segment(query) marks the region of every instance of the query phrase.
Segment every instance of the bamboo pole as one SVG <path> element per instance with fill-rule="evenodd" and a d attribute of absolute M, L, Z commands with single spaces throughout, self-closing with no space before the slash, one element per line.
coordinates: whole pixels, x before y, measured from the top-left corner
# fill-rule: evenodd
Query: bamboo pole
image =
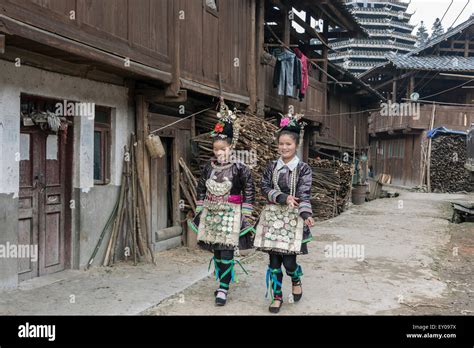
<path fill-rule="evenodd" d="M 430 137 L 428 141 L 427 162 L 427 188 L 428 192 L 431 192 L 431 181 L 430 177 L 431 173 L 431 156 L 432 138 Z M 430 125 L 430 130 L 432 130 L 434 126 L 435 114 L 436 108 L 436 104 L 433 104 L 432 115 Z"/>
<path fill-rule="evenodd" d="M 118 226 L 118 220 L 120 220 L 123 204 L 123 200 L 125 188 L 125 172 L 123 166 L 122 171 L 122 181 L 119 196 L 119 204 L 116 217 L 113 226 L 106 253 L 103 264 L 104 266 L 108 266 L 110 262 L 111 256 L 113 256 L 114 250 L 115 245 Z"/>

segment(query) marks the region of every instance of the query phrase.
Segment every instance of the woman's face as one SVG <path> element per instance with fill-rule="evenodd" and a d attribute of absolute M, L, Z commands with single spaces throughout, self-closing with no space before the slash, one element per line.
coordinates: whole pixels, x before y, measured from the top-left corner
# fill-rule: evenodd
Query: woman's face
<path fill-rule="evenodd" d="M 214 155 L 217 159 L 219 162 L 224 163 L 229 161 L 231 149 L 230 145 L 224 140 L 218 140 L 213 142 L 213 149 Z"/>
<path fill-rule="evenodd" d="M 279 137 L 278 142 L 278 149 L 282 159 L 292 159 L 296 154 L 297 145 L 295 140 L 292 136 L 285 134 L 284 134 Z"/>

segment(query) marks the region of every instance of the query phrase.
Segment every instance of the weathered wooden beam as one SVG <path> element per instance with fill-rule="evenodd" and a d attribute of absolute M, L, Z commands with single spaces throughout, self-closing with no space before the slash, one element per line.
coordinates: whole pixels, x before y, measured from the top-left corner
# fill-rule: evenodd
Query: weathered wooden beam
<path fill-rule="evenodd" d="M 247 78 L 247 87 L 249 92 L 250 102 L 248 106 L 248 110 L 253 114 L 255 114 L 257 107 L 257 65 L 258 63 L 256 57 L 257 57 L 256 52 L 256 0 L 250 0 L 250 36 L 249 41 L 248 62 L 247 66 L 249 74 Z"/>
<path fill-rule="evenodd" d="M 307 23 L 297 16 L 295 14 L 294 19 L 294 21 L 299 25 L 304 28 L 307 33 L 313 38 L 319 39 L 322 43 L 324 45 L 328 47 L 329 48 L 328 44 L 327 43 L 327 38 L 321 34 L 316 31 L 315 28 L 312 27 Z"/>
<path fill-rule="evenodd" d="M 218 87 L 214 86 L 209 86 L 202 83 L 195 82 L 192 80 L 181 78 L 182 87 L 185 89 L 196 91 L 196 92 L 213 96 L 218 97 L 222 95 L 226 100 L 228 100 L 248 105 L 250 101 L 249 97 L 243 94 L 232 93 L 224 91 L 221 93 Z"/>
<path fill-rule="evenodd" d="M 459 52 L 466 53 L 464 52 L 473 53 L 474 51 L 474 49 L 467 49 L 466 51 L 466 48 L 440 48 L 439 51 L 442 52 Z"/>
<path fill-rule="evenodd" d="M 324 8 L 324 5 L 319 2 L 317 2 L 309 0 L 305 0 L 298 3 L 301 6 L 295 7 L 300 9 L 303 8 L 308 8 L 313 9 L 314 13 L 315 12 L 321 13 L 321 17 L 325 16 L 327 20 L 328 19 L 334 24 L 340 27 L 345 28 L 346 28 L 338 18 L 334 16 L 328 11 Z"/>
<path fill-rule="evenodd" d="M 298 37 L 305 35 L 300 39 L 306 40 L 310 40 L 315 38 L 318 39 L 325 45 L 329 48 L 327 38 L 322 35 L 322 34 L 317 32 L 306 20 L 306 22 L 296 15 L 294 15 L 292 20 L 305 29 L 305 34 L 295 32 L 294 36 Z M 281 9 L 284 8 L 288 8 L 287 5 L 283 4 L 281 0 L 271 0 L 271 3 Z M 298 11 L 302 10 L 300 9 L 301 3 L 295 4 L 297 3 L 288 5 L 295 7 Z M 306 17 L 307 21 L 311 16 L 311 15 L 307 8 L 304 8 L 305 12 L 307 12 Z"/>
<path fill-rule="evenodd" d="M 392 81 L 393 77 L 390 77 L 389 80 L 386 81 L 376 86 L 373 87 L 375 88 L 373 89 L 378 90 L 392 83 Z"/>
<path fill-rule="evenodd" d="M 265 114 L 264 107 L 265 109 L 265 66 L 261 63 L 260 58 L 264 54 L 264 49 L 263 45 L 265 40 L 265 1 L 258 1 L 257 32 L 257 53 L 256 57 L 257 75 L 257 108 L 256 112 L 257 116 L 264 118 Z"/>
<path fill-rule="evenodd" d="M 148 104 L 144 96 L 140 95 L 136 95 L 136 139 L 137 141 L 136 148 L 137 170 L 139 186 L 138 190 L 139 190 L 138 198 L 143 204 L 141 206 L 141 211 L 139 211 L 141 230 L 146 239 L 148 246 L 149 246 L 152 239 L 151 230 L 151 214 L 150 210 L 151 206 L 150 195 L 150 159 L 145 145 L 145 141 L 149 134 Z M 153 260 L 153 256 L 147 254 L 147 258 L 151 257 Z"/>
<path fill-rule="evenodd" d="M 140 89 L 136 90 L 137 95 L 144 96 L 147 102 L 154 103 L 182 103 L 187 101 L 187 90 L 179 90 L 178 95 L 176 96 L 167 96 L 164 90 Z"/>
<path fill-rule="evenodd" d="M 392 79 L 393 79 L 395 75 L 393 75 L 386 81 L 374 87 L 375 90 L 378 90 L 392 83 Z M 415 75 L 418 71 L 413 71 L 406 73 L 398 77 L 399 80 L 402 80 L 408 77 Z"/>
<path fill-rule="evenodd" d="M 465 40 L 451 40 L 451 41 L 453 45 L 455 44 L 459 44 L 463 45 L 465 44 Z M 470 38 L 467 34 L 465 39 L 470 40 Z"/>
<path fill-rule="evenodd" d="M 5 52 L 5 47 L 6 43 L 4 42 L 6 42 L 5 37 L 6 39 L 5 35 L 0 34 L 0 54 L 4 54 Z"/>
<path fill-rule="evenodd" d="M 28 24 L 21 23 L 1 14 L 0 15 L 0 26 L 3 31 L 13 35 L 17 35 L 28 39 L 78 56 L 92 61 L 101 63 L 117 69 L 126 74 L 135 74 L 162 81 L 165 83 L 171 83 L 172 75 L 168 72 L 134 61 L 130 61 L 130 66 L 126 67 L 124 64 L 124 58 L 120 56 L 113 54 L 107 52 L 85 44 L 68 39 L 55 33 L 42 30 Z"/>
<path fill-rule="evenodd" d="M 414 93 L 415 85 L 415 75 L 411 75 L 413 76 L 410 76 L 409 87 L 407 91 L 407 98 L 410 98 L 411 94 Z"/>
<path fill-rule="evenodd" d="M 281 39 L 285 45 L 290 45 L 291 25 L 291 23 L 289 19 L 289 13 L 286 6 L 282 8 L 283 15 L 282 13 L 283 29 L 283 36 Z M 283 3 L 282 6 L 284 6 Z"/>
<path fill-rule="evenodd" d="M 447 73 L 440 73 L 441 76 L 453 77 L 464 78 L 474 78 L 474 75 L 461 74 Z"/>
<path fill-rule="evenodd" d="M 353 38 L 354 36 L 351 32 L 345 31 L 343 32 L 331 32 L 329 33 L 327 38 L 330 39 L 346 39 Z"/>
<path fill-rule="evenodd" d="M 19 57 L 21 58 L 22 65 L 26 65 L 36 67 L 41 69 L 69 75 L 107 83 L 124 86 L 124 77 L 108 72 L 97 69 L 87 64 L 79 64 L 68 62 L 67 61 L 37 53 L 26 49 L 9 46 L 2 55 L 2 59 L 13 62 Z"/>
<path fill-rule="evenodd" d="M 170 97 L 179 97 L 180 93 L 181 61 L 180 46 L 180 26 L 181 20 L 178 15 L 180 9 L 178 6 L 180 2 L 174 1 L 173 2 L 169 2 L 170 6 L 169 15 L 170 13 L 173 23 L 172 28 L 169 28 L 171 38 L 170 42 L 172 46 L 172 81 L 170 85 L 166 88 L 165 92 L 165 96 Z"/>
<path fill-rule="evenodd" d="M 329 50 L 328 46 L 324 46 L 322 50 L 322 59 L 323 57 L 322 67 L 323 71 L 328 71 L 328 54 Z M 326 37 L 329 32 L 329 23 L 327 19 L 328 18 L 323 18 L 324 23 L 323 26 L 323 36 Z M 326 74 L 322 74 L 321 77 L 321 82 L 326 84 L 328 80 L 328 76 Z M 326 104 L 323 109 L 326 110 Z"/>
<path fill-rule="evenodd" d="M 321 4 L 328 6 L 329 9 L 335 14 L 337 19 L 343 24 L 339 26 L 351 31 L 355 31 L 358 29 L 353 27 L 354 23 L 351 23 L 343 13 L 334 5 L 334 1 L 332 0 L 321 0 Z"/>

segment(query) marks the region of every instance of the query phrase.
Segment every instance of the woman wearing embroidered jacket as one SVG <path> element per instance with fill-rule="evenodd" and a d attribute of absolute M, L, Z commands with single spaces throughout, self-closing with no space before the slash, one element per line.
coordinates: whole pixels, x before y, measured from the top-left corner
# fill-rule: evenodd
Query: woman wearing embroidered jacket
<path fill-rule="evenodd" d="M 252 212 L 255 199 L 255 189 L 250 170 L 247 166 L 240 162 L 230 161 L 230 152 L 237 141 L 238 131 L 238 121 L 234 113 L 228 110 L 227 106 L 221 100 L 221 109 L 218 115 L 219 121 L 211 134 L 213 138 L 213 150 L 215 157 L 203 168 L 197 189 L 197 208 L 194 220 L 189 220 L 189 226 L 196 232 L 199 246 L 214 253 L 214 261 L 216 278 L 219 282 L 219 287 L 215 292 L 216 305 L 223 306 L 226 302 L 230 282 L 234 280 L 234 250 L 237 248 L 241 250 L 252 248 L 252 240 L 255 231 L 253 225 Z"/>
<path fill-rule="evenodd" d="M 267 272 L 267 293 L 269 289 L 273 300 L 269 308 L 271 313 L 278 313 L 283 303 L 282 285 L 283 275 L 281 266 L 284 265 L 287 275 L 291 277 L 293 298 L 296 303 L 302 296 L 302 289 L 301 276 L 303 275 L 301 266 L 297 264 L 297 254 L 308 254 L 307 243 L 312 239 L 310 229 L 314 224 L 310 199 L 312 176 L 312 171 L 309 165 L 301 161 L 296 154 L 302 135 L 302 126 L 297 119 L 301 116 L 288 115 L 281 120 L 281 129 L 277 137 L 280 158 L 268 164 L 262 176 L 261 189 L 262 193 L 267 199 L 268 203 L 260 215 L 254 244 L 258 249 L 269 253 L 269 266 Z"/>

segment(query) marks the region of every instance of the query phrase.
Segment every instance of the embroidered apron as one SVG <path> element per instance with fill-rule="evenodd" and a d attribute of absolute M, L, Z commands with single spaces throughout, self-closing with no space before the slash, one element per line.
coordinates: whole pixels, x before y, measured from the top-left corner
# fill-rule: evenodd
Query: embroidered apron
<path fill-rule="evenodd" d="M 203 203 L 203 207 L 199 224 L 197 240 L 207 243 L 214 244 L 221 244 L 233 246 L 238 246 L 241 227 L 241 204 L 232 203 L 232 199 L 229 199 L 229 194 L 233 183 L 229 179 L 225 178 L 223 182 L 216 182 L 211 174 L 211 178 L 206 181 L 206 186 L 207 190 L 206 197 Z"/>
<path fill-rule="evenodd" d="M 291 208 L 286 205 L 268 204 L 262 211 L 256 231 L 254 246 L 260 249 L 269 251 L 292 252 L 300 252 L 303 236 L 304 222 L 298 212 L 298 208 Z"/>
<path fill-rule="evenodd" d="M 300 252 L 303 238 L 304 222 L 299 213 L 298 208 L 286 205 L 272 204 L 267 204 L 261 214 L 257 227 L 254 245 L 261 250 L 267 251 L 288 252 Z M 290 195 L 295 196 L 298 175 L 297 170 L 291 172 L 289 179 L 290 187 Z M 273 186 L 276 190 L 281 191 L 278 183 L 280 175 L 279 170 L 275 168 L 272 176 Z"/>

